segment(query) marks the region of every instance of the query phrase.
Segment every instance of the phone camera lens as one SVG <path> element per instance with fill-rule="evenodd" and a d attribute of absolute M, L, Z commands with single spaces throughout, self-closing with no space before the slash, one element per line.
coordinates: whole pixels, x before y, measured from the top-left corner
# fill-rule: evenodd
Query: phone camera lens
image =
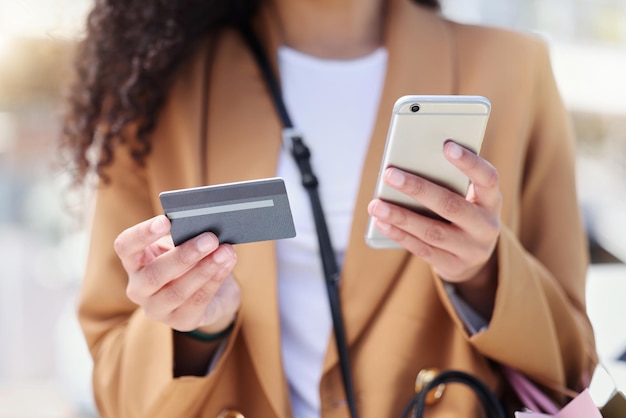
<path fill-rule="evenodd" d="M 415 113 L 419 111 L 420 110 L 420 106 L 417 104 L 413 104 L 412 106 L 411 104 L 410 110 Z"/>

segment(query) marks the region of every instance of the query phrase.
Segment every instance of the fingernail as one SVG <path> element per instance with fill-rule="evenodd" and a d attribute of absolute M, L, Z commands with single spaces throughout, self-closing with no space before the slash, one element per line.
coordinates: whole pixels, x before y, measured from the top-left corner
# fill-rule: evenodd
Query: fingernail
<path fill-rule="evenodd" d="M 405 182 L 406 179 L 404 174 L 400 171 L 396 169 L 390 169 L 387 177 L 389 184 L 393 186 L 398 187 L 402 186 Z"/>
<path fill-rule="evenodd" d="M 162 234 L 166 232 L 167 230 L 167 225 L 165 221 L 162 217 L 161 218 L 160 216 L 153 220 L 153 221 L 150 226 L 150 231 L 156 234 Z"/>
<path fill-rule="evenodd" d="M 206 235 L 202 235 L 196 242 L 197 248 L 200 252 L 208 252 L 214 249 L 215 245 L 215 243 L 213 239 Z"/>
<path fill-rule="evenodd" d="M 380 202 L 375 206 L 374 215 L 378 218 L 386 219 L 389 215 L 390 213 L 390 209 L 388 205 L 384 203 Z"/>
<path fill-rule="evenodd" d="M 226 262 L 230 257 L 230 252 L 227 247 L 223 247 L 218 248 L 213 254 L 213 258 L 216 263 L 222 264 Z"/>
<path fill-rule="evenodd" d="M 376 225 L 378 229 L 382 231 L 382 232 L 386 232 L 390 230 L 391 229 L 391 225 L 388 223 L 378 220 Z"/>
<path fill-rule="evenodd" d="M 448 142 L 447 145 L 447 152 L 448 156 L 456 160 L 458 160 L 462 155 L 462 151 L 461 147 L 457 144 L 453 142 Z"/>

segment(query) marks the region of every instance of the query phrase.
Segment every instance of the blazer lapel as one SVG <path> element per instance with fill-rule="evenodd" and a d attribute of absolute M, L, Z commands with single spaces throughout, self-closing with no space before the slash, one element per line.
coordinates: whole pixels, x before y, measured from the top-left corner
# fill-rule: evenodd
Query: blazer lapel
<path fill-rule="evenodd" d="M 373 195 L 386 139 L 387 130 L 393 105 L 400 96 L 411 94 L 452 94 L 454 87 L 454 51 L 452 35 L 444 20 L 433 16 L 431 12 L 413 4 L 407 0 L 392 0 L 389 5 L 385 33 L 385 44 L 388 50 L 388 67 L 374 130 L 365 162 L 355 210 L 349 245 L 342 274 L 341 299 L 348 341 L 351 345 L 359 336 L 378 309 L 385 295 L 397 278 L 399 272 L 410 255 L 404 250 L 372 250 L 365 244 L 364 239 L 368 219 L 367 206 Z M 328 370 L 338 362 L 334 341 L 329 345 L 324 371 Z"/>

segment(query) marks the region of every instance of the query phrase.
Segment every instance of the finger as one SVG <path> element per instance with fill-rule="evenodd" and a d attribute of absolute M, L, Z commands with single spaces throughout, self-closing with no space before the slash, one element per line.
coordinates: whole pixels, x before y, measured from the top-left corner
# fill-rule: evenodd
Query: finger
<path fill-rule="evenodd" d="M 383 174 L 383 178 L 386 183 L 393 188 L 407 195 L 416 201 L 422 204 L 445 219 L 452 222 L 457 223 L 470 219 L 474 216 L 475 208 L 463 197 L 443 187 L 433 183 L 423 178 L 403 171 L 393 167 L 388 167 Z"/>
<path fill-rule="evenodd" d="M 163 286 L 178 278 L 193 267 L 208 254 L 216 250 L 219 244 L 217 237 L 212 233 L 203 233 L 162 254 L 141 268 L 136 274 L 132 276 L 127 287 L 127 296 L 136 303 L 141 303 L 151 296 L 161 290 Z"/>
<path fill-rule="evenodd" d="M 432 246 L 406 231 L 391 224 L 383 221 L 379 219 L 375 219 L 374 224 L 384 235 L 398 243 L 415 255 L 431 265 L 444 265 L 453 266 L 459 263 L 455 255 L 443 249 Z"/>
<path fill-rule="evenodd" d="M 495 208 L 500 204 L 501 198 L 499 190 L 499 177 L 498 172 L 492 164 L 470 151 L 450 140 L 444 144 L 444 154 L 449 161 L 463 172 L 468 177 L 472 184 L 474 191 L 474 202 L 484 207 L 491 208 Z"/>
<path fill-rule="evenodd" d="M 169 233 L 171 225 L 169 219 L 163 215 L 159 215 L 128 228 L 120 233 L 114 241 L 114 249 L 128 273 L 129 272 L 137 271 L 141 266 L 143 259 L 142 255 L 145 249 L 159 239 Z"/>
<path fill-rule="evenodd" d="M 202 332 L 213 333 L 220 331 L 230 324 L 239 310 L 241 303 L 241 293 L 238 285 L 231 274 L 228 274 L 217 290 L 209 303 L 205 305 L 199 305 L 194 297 L 184 303 L 171 314 L 171 321 L 179 326 L 178 330 L 185 331 L 202 328 Z M 207 283 L 204 287 L 199 290 L 208 292 L 212 289 L 206 289 L 214 283 Z"/>
<path fill-rule="evenodd" d="M 215 323 L 215 320 L 219 318 L 234 318 L 241 306 L 241 293 L 239 285 L 235 280 L 232 274 L 229 274 L 225 281 L 218 289 L 213 301 L 218 302 L 209 304 L 206 309 L 202 320 L 202 324 Z M 212 332 L 215 330 L 209 330 L 206 332 Z"/>
<path fill-rule="evenodd" d="M 421 215 L 396 205 L 390 204 L 381 200 L 373 200 L 368 207 L 370 214 L 382 223 L 388 224 L 399 230 L 404 231 L 407 235 L 416 237 L 421 242 L 452 254 L 457 254 L 467 250 L 467 247 L 473 247 L 476 245 L 469 245 L 468 239 L 468 235 L 457 227 L 453 225 Z"/>
<path fill-rule="evenodd" d="M 460 281 L 465 278 L 474 276 L 476 271 L 490 259 L 493 250 L 487 241 L 477 242 L 472 241 L 472 245 L 457 245 L 462 242 L 470 242 L 467 236 L 462 233 L 451 232 L 459 236 L 449 239 L 445 239 L 445 225 L 441 231 L 431 230 L 430 235 L 426 233 L 427 239 L 432 239 L 434 235 L 436 241 L 446 241 L 445 245 L 440 242 L 438 246 L 431 244 L 419 236 L 414 235 L 398 226 L 375 218 L 374 225 L 386 236 L 398 243 L 413 254 L 433 266 L 441 277 L 455 281 Z M 427 223 L 428 219 L 418 214 Z M 456 240 L 465 237 L 464 241 Z M 450 248 L 457 248 L 456 252 Z"/>
<path fill-rule="evenodd" d="M 236 262 L 236 255 L 230 245 L 223 245 L 200 261 L 192 268 L 180 277 L 164 286 L 145 303 L 144 310 L 152 319 L 165 322 L 172 325 L 176 325 L 176 329 L 186 328 L 193 329 L 197 327 L 198 320 L 202 317 L 207 305 L 211 302 L 221 285 L 231 272 Z M 188 309 L 178 312 L 180 308 L 186 305 Z"/>
<path fill-rule="evenodd" d="M 379 200 L 373 200 L 368 207 L 369 214 L 382 223 L 388 224 L 416 238 L 423 243 L 451 254 L 468 263 L 479 263 L 487 259 L 490 255 L 499 232 L 497 227 L 492 227 L 491 223 L 486 222 L 478 224 L 476 230 L 468 231 L 454 224 L 450 224 L 415 213 L 405 208 Z"/>
<path fill-rule="evenodd" d="M 393 167 L 386 169 L 383 175 L 384 180 L 392 187 L 416 200 L 464 232 L 471 235 L 473 239 L 480 242 L 490 240 L 499 233 L 499 208 L 489 209 L 484 208 L 445 188 L 414 175 Z M 399 221 L 386 220 L 394 224 Z M 396 209 L 395 214 L 400 207 L 393 205 Z"/>

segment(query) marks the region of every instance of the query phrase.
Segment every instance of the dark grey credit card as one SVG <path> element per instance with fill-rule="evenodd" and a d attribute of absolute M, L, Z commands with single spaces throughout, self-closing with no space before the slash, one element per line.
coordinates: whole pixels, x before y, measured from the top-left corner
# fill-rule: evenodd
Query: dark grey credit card
<path fill-rule="evenodd" d="M 191 238 L 208 231 L 215 233 L 221 243 L 238 244 L 295 237 L 296 233 L 283 178 L 271 178 L 168 191 L 160 192 L 159 197 L 165 214 L 171 221 L 171 235 L 176 246 Z"/>

